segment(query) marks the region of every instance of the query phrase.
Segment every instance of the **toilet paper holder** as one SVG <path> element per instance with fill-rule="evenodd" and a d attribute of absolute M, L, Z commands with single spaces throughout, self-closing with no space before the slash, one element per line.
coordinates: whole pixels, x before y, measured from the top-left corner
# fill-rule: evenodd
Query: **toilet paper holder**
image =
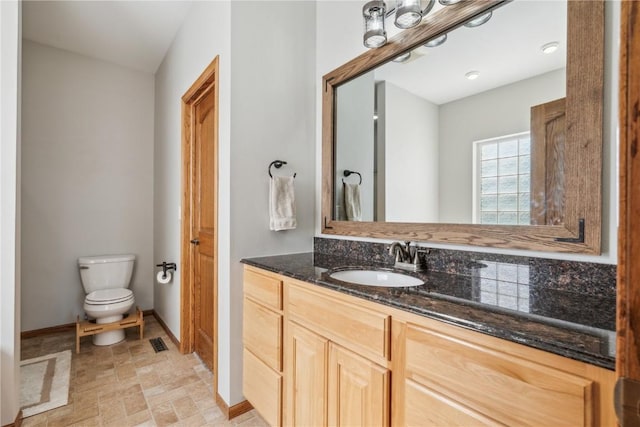
<path fill-rule="evenodd" d="M 160 267 L 162 267 L 163 271 L 163 279 L 167 277 L 167 271 L 168 271 L 172 270 L 177 271 L 177 267 L 176 263 L 171 263 L 163 262 L 162 264 L 158 264 L 155 266 Z"/>

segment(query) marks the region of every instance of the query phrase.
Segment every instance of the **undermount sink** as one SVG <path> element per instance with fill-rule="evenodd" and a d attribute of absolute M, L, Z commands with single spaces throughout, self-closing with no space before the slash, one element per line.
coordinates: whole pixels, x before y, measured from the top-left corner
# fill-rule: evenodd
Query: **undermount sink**
<path fill-rule="evenodd" d="M 343 270 L 334 272 L 329 275 L 331 278 L 345 282 L 362 285 L 386 287 L 406 287 L 424 285 L 423 281 L 415 277 L 408 275 L 389 271 L 362 269 L 355 269 L 353 270 Z"/>

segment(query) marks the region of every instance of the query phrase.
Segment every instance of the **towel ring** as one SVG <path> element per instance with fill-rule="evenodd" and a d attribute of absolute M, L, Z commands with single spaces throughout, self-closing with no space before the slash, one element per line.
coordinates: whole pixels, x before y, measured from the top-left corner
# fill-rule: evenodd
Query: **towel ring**
<path fill-rule="evenodd" d="M 271 167 L 273 166 L 277 169 L 281 168 L 284 165 L 288 163 L 285 161 L 280 160 L 276 160 L 271 162 L 268 168 L 268 173 L 271 178 L 273 178 L 273 176 L 271 172 Z M 294 173 L 293 176 L 294 179 L 298 173 Z"/>
<path fill-rule="evenodd" d="M 359 176 L 359 185 L 363 184 L 362 183 L 362 177 L 360 173 L 355 171 L 348 170 L 344 170 L 343 175 L 344 177 L 348 177 L 353 174 L 355 174 Z M 344 183 L 344 178 L 343 181 Z"/>

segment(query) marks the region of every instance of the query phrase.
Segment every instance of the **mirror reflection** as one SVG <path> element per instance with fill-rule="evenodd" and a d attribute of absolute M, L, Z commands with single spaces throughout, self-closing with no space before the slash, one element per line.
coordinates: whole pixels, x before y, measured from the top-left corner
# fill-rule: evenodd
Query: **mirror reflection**
<path fill-rule="evenodd" d="M 563 193 L 564 100 L 566 88 L 566 39 L 567 1 L 546 2 L 517 0 L 495 10 L 488 21 L 475 27 L 461 27 L 416 49 L 402 62 L 400 57 L 336 88 L 334 207 L 334 220 L 429 223 L 538 224 L 554 225 L 562 223 Z"/>

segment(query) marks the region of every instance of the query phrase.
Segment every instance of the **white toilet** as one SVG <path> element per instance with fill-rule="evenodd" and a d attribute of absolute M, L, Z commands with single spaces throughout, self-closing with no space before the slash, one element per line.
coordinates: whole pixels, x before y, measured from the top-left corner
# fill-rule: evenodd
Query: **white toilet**
<path fill-rule="evenodd" d="M 86 295 L 84 307 L 87 316 L 96 319 L 96 324 L 115 322 L 121 320 L 134 304 L 133 292 L 128 288 L 130 283 L 136 255 L 129 254 L 119 255 L 91 256 L 78 258 L 81 279 Z M 124 329 L 93 334 L 93 343 L 99 346 L 112 345 L 125 339 Z"/>

